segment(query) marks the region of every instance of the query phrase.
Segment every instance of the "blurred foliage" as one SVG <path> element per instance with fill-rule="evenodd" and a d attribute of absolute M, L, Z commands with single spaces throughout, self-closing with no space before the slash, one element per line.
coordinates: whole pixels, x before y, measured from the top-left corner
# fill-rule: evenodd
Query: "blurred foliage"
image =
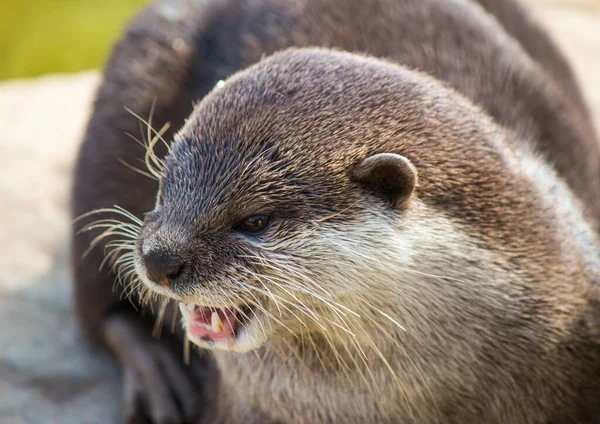
<path fill-rule="evenodd" d="M 125 24 L 147 0 L 0 0 L 0 79 L 33 76 L 54 72 L 69 72 L 102 67 L 112 44 L 119 36 Z"/>

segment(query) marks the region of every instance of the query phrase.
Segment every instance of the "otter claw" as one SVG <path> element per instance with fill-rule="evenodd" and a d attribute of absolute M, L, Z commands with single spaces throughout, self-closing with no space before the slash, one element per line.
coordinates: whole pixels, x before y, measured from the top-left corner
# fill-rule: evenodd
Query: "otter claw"
<path fill-rule="evenodd" d="M 139 322 L 140 317 L 113 317 L 107 324 L 107 340 L 121 363 L 123 370 L 123 380 L 124 420 L 128 423 L 177 424 L 198 422 L 202 416 L 203 394 L 200 386 L 203 382 L 195 377 L 193 368 L 201 367 L 205 364 L 195 364 L 200 358 L 192 358 L 193 365 L 184 365 L 182 352 L 177 349 L 182 344 L 166 335 L 158 341 L 151 336 L 151 329 Z"/>

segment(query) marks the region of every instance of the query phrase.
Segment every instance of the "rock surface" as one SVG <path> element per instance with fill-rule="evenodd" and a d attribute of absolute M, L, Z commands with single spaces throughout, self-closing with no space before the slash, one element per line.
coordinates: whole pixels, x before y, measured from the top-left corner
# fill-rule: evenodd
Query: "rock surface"
<path fill-rule="evenodd" d="M 120 394 L 119 373 L 113 361 L 87 348 L 73 318 L 68 259 L 68 205 L 72 165 L 99 78 L 96 71 L 77 75 L 48 77 L 0 84 L 0 267 L 3 271 L 0 277 L 0 424 L 41 423 L 107 423 L 119 421 Z M 596 120 L 600 122 L 600 0 L 527 0 L 534 12 L 550 31 L 572 62 Z"/>

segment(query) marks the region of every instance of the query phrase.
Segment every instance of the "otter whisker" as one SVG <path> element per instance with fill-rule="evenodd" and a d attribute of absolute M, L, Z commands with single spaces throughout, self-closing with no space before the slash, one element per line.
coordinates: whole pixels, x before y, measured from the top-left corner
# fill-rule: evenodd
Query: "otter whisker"
<path fill-rule="evenodd" d="M 320 219 L 314 220 L 312 222 L 314 226 L 319 227 L 318 223 L 319 224 L 326 221 L 330 220 L 346 212 L 354 207 L 358 205 L 359 201 L 353 203 L 347 207 L 341 210 L 330 215 Z"/>
<path fill-rule="evenodd" d="M 304 304 L 292 293 L 283 286 L 279 284 L 266 275 L 259 274 L 248 270 L 248 272 L 252 273 L 252 275 L 256 277 L 262 285 L 266 288 L 266 286 L 262 280 L 262 277 L 266 279 L 271 283 L 282 289 L 284 291 L 291 296 L 302 305 L 303 308 L 311 313 L 316 320 L 318 320 L 318 317 Z"/>
<path fill-rule="evenodd" d="M 118 269 L 117 279 L 114 281 L 120 283 L 125 286 L 132 285 L 135 283 L 135 276 L 136 278 L 135 269 L 132 267 L 123 267 Z"/>
<path fill-rule="evenodd" d="M 334 320 L 329 320 L 329 322 L 335 325 L 345 331 L 348 331 L 351 336 L 351 339 L 356 348 L 361 352 L 361 357 L 366 369 L 371 373 L 368 365 L 366 361 L 366 354 L 360 346 L 360 345 L 356 339 L 354 333 L 347 328 L 341 325 Z M 328 341 L 331 346 L 332 350 L 336 356 L 338 363 L 343 363 L 342 367 L 345 369 L 349 368 L 349 366 L 337 352 L 337 347 L 336 349 L 335 344 L 331 338 L 332 337 L 325 332 L 323 334 Z M 266 276 L 260 275 L 260 277 L 265 278 L 271 283 L 283 289 L 282 285 L 278 283 L 271 278 Z M 344 345 L 345 349 L 351 358 L 355 365 L 358 365 L 352 354 L 345 344 Z M 357 367 L 362 377 L 367 384 L 368 380 L 362 372 L 359 367 Z M 334 308 L 331 308 L 334 313 L 338 314 L 338 318 L 343 319 Z M 376 381 L 372 373 L 370 376 L 372 381 L 375 383 Z M 377 397 L 373 391 L 372 393 L 375 399 L 379 398 Z M 292 285 L 295 289 L 300 288 L 294 284 Z M 309 295 L 315 295 L 311 292 L 308 292 Z M 347 327 L 349 323 L 344 322 Z M 289 294 L 289 290 L 284 290 Z M 298 300 L 296 296 L 292 296 L 297 300 Z M 306 304 L 305 306 L 302 302 L 301 304 L 306 308 Z M 306 293 L 308 291 L 300 290 Z M 356 314 L 358 318 L 361 315 Z M 321 359 L 320 361 L 323 366 L 324 366 Z M 370 387 L 371 383 L 367 386 Z M 377 388 L 378 392 L 380 390 Z"/>
<path fill-rule="evenodd" d="M 131 262 L 133 261 L 133 253 L 131 252 L 123 254 L 122 252 L 119 257 L 120 249 L 115 249 L 106 255 L 102 261 L 99 268 L 102 269 L 106 262 L 112 262 L 111 270 L 117 274 L 117 279 L 119 279 L 120 273 L 123 268 Z"/>
<path fill-rule="evenodd" d="M 136 167 L 128 163 L 120 158 L 118 158 L 118 161 L 123 165 L 129 169 L 141 175 L 156 181 L 159 181 L 159 178 L 158 178 L 154 175 Z"/>
<path fill-rule="evenodd" d="M 126 243 L 128 240 L 134 240 L 137 235 L 132 229 L 123 224 L 115 224 L 107 223 L 101 222 L 103 223 L 90 224 L 81 231 L 89 231 L 100 228 L 104 228 L 106 229 L 102 232 L 91 241 L 88 248 L 85 251 L 83 255 L 86 256 L 101 242 L 108 237 L 120 236 L 125 238 L 124 240 L 120 240 Z"/>
<path fill-rule="evenodd" d="M 296 300 L 307 310 L 311 311 L 311 316 L 312 314 L 317 321 L 319 318 L 312 310 L 301 301 L 291 292 L 282 285 L 278 283 L 271 279 L 268 281 L 277 286 L 282 290 L 291 296 Z M 331 320 L 326 320 L 331 324 L 337 327 L 352 336 L 356 335 L 348 328 L 343 326 L 336 322 Z M 267 278 L 269 277 L 264 277 Z M 339 314 L 338 315 L 339 318 Z"/>
<path fill-rule="evenodd" d="M 392 266 L 402 272 L 411 273 L 428 277 L 441 279 L 458 282 L 459 283 L 465 283 L 464 281 L 453 277 L 431 274 L 420 271 L 414 269 L 406 268 L 398 266 L 396 262 L 392 262 L 388 263 L 384 262 L 377 258 L 370 256 L 366 255 L 355 250 L 352 250 L 346 246 L 343 245 L 332 240 L 328 240 L 328 241 L 345 250 L 352 253 L 353 255 L 357 255 L 368 261 L 367 263 L 372 267 L 374 262 L 375 263 L 379 264 L 386 268 Z"/>
<path fill-rule="evenodd" d="M 282 313 L 279 304 L 274 296 L 266 284 L 256 275 L 254 275 L 256 278 L 269 294 L 273 301 L 281 317 Z"/>
<path fill-rule="evenodd" d="M 104 245 L 105 255 L 99 266 L 101 270 L 107 263 L 111 263 L 111 271 L 116 272 L 115 283 L 113 287 L 113 292 L 118 282 L 125 287 L 121 295 L 129 299 L 132 305 L 136 306 L 131 297 L 134 291 L 139 289 L 139 283 L 135 284 L 135 278 L 133 258 L 133 252 L 135 248 L 135 242 L 142 224 L 142 221 L 123 208 L 118 206 L 111 208 L 102 208 L 80 215 L 74 222 L 93 215 L 109 213 L 122 216 L 131 222 L 126 222 L 111 218 L 102 218 L 88 224 L 79 230 L 77 234 L 98 229 L 105 229 L 101 233 L 92 239 L 88 247 L 84 252 L 85 257 L 106 238 L 112 238 Z"/>
<path fill-rule="evenodd" d="M 404 386 L 391 365 L 376 345 L 376 344 L 369 335 L 370 334 L 364 330 L 363 336 L 365 336 L 377 355 L 389 371 L 391 375 L 394 379 L 405 401 L 412 419 L 414 419 L 414 414 L 411 407 L 410 402 L 407 396 L 405 387 Z"/>
<path fill-rule="evenodd" d="M 373 400 L 378 405 L 384 397 L 375 377 L 372 372 L 366 359 L 366 356 L 361 356 L 362 363 L 370 378 L 370 380 L 366 377 L 362 370 L 360 365 L 354 357 L 354 352 L 347 347 L 345 343 L 341 343 L 347 355 L 354 364 L 354 368 L 351 368 L 350 365 L 338 351 L 337 346 L 330 334 L 325 333 L 321 335 L 329 345 L 330 350 L 334 355 L 340 370 L 341 370 L 348 381 L 352 381 L 351 371 L 355 371 L 358 372 L 366 387 L 369 391 Z M 356 348 L 358 342 L 353 337 L 352 341 L 355 348 Z M 319 352 L 323 351 L 315 346 L 314 348 Z M 312 343 L 312 337 L 309 333 L 310 339 Z"/>
<path fill-rule="evenodd" d="M 410 363 L 414 368 L 418 376 L 423 383 L 425 388 L 429 394 L 434 405 L 439 415 L 440 413 L 439 407 L 437 404 L 436 399 L 421 371 L 421 370 L 408 354 L 406 350 L 402 344 L 391 334 L 380 325 L 376 319 L 372 317 L 365 313 L 365 318 L 375 324 L 378 329 L 379 333 L 384 335 L 401 351 L 403 355 Z M 405 331 L 403 327 L 399 326 L 403 331 Z M 377 309 L 374 309 L 378 312 L 382 312 Z"/>
<path fill-rule="evenodd" d="M 80 221 L 80 220 L 93 215 L 104 213 L 113 213 L 121 215 L 129 219 L 134 223 L 138 224 L 141 227 L 143 223 L 140 219 L 123 208 L 119 206 L 115 205 L 114 207 L 110 208 L 101 208 L 90 211 L 86 213 L 82 214 L 73 220 L 73 223 Z"/>
<path fill-rule="evenodd" d="M 133 214 L 125 209 L 118 205 L 114 205 L 114 211 L 128 218 L 135 223 L 136 223 L 140 226 L 140 228 L 143 223 L 143 221 L 138 218 Z"/>
<path fill-rule="evenodd" d="M 132 252 L 135 248 L 135 240 L 127 239 L 116 239 L 118 240 L 114 240 L 107 242 L 105 248 L 112 249 L 131 250 Z"/>
<path fill-rule="evenodd" d="M 139 288 L 140 280 L 132 280 L 132 283 L 130 285 L 126 285 L 120 295 L 120 299 L 127 299 L 137 312 L 139 312 L 138 305 L 134 301 L 132 295 L 133 288 L 136 288 L 140 294 L 144 292 L 144 287 Z M 115 279 L 115 284 L 113 286 L 113 293 L 115 290 L 115 286 L 119 280 Z"/>
<path fill-rule="evenodd" d="M 107 256 L 111 255 L 114 256 L 123 256 L 126 254 L 135 252 L 135 245 L 132 241 L 128 240 L 114 240 L 109 242 L 105 246 L 105 251 L 107 252 Z M 128 253 L 121 253 L 126 252 Z"/>
<path fill-rule="evenodd" d="M 318 296 L 316 296 L 318 299 L 323 301 L 340 319 L 346 326 L 341 325 L 337 322 L 329 319 L 329 323 L 339 328 L 350 335 L 355 336 L 353 332 L 348 328 L 347 324 L 342 316 L 340 316 L 340 312 L 327 301 L 323 299 Z M 271 283 L 277 286 L 291 296 L 303 306 L 303 308 L 311 313 L 315 319 L 319 319 L 314 312 L 298 299 L 298 297 L 292 293 L 281 284 L 275 281 L 270 277 L 258 274 L 260 277 L 265 278 Z M 312 297 L 315 297 L 314 293 L 307 291 L 302 287 L 295 284 L 287 280 L 283 280 L 288 287 L 291 286 L 291 290 L 298 290 L 301 292 L 308 294 Z"/>
<path fill-rule="evenodd" d="M 351 359 L 355 366 L 355 370 L 359 373 L 361 378 L 370 392 L 373 399 L 377 404 L 383 396 L 376 379 L 371 370 L 365 358 L 361 356 L 362 362 L 370 378 L 370 382 L 362 371 L 360 365 L 354 357 L 354 354 L 343 342 L 342 345 L 348 356 Z M 330 347 L 336 356 L 337 360 L 341 362 L 347 371 L 344 373 L 346 378 L 351 382 L 352 378 L 349 372 L 351 371 L 350 364 L 347 363 L 337 349 L 336 344 L 333 340 L 330 335 L 324 335 Z M 356 346 L 356 343 L 352 343 Z M 377 391 L 377 394 L 374 392 Z"/>
<path fill-rule="evenodd" d="M 262 307 L 260 301 L 252 294 L 252 290 L 256 291 L 265 296 L 265 292 L 256 287 L 248 286 L 248 293 L 256 299 L 256 303 L 253 304 L 253 306 L 258 307 L 262 313 L 263 313 L 293 334 L 294 332 L 280 320 L 272 314 Z M 295 314 L 293 310 L 288 307 L 282 304 L 281 307 L 288 311 L 291 314 L 305 327 L 308 328 L 308 326 Z"/>
<path fill-rule="evenodd" d="M 320 323 L 318 318 L 316 314 L 305 306 L 301 307 L 293 302 L 290 301 L 282 297 L 277 296 L 281 302 L 291 305 L 292 308 L 295 308 L 311 319 L 317 325 L 323 329 L 323 331 L 327 331 L 327 329 L 324 325 Z M 288 307 L 282 304 L 281 306 L 292 314 L 301 323 L 308 328 L 304 322 Z M 267 293 L 261 290 L 256 287 L 252 287 L 252 289 L 260 292 L 265 295 Z"/>
<path fill-rule="evenodd" d="M 120 283 L 126 285 L 128 279 L 132 278 L 132 272 L 134 272 L 133 265 L 128 261 L 124 261 L 112 270 L 116 272 L 116 277 L 114 281 L 113 290 L 114 291 L 117 283 Z M 128 259 L 130 258 L 125 258 Z"/>
<path fill-rule="evenodd" d="M 338 323 L 333 320 L 329 319 L 325 317 L 320 318 L 331 324 L 341 329 L 345 332 L 351 335 L 354 341 L 355 337 L 351 330 L 347 327 L 344 327 Z M 314 316 L 310 315 L 309 317 L 327 333 L 329 331 L 326 329 L 315 320 L 320 319 L 311 311 Z M 306 313 L 303 309 L 298 306 L 295 307 L 306 315 Z M 297 319 L 299 319 L 296 314 L 290 311 Z M 283 300 L 292 305 L 294 304 L 285 300 Z M 290 308 L 284 307 L 288 310 Z M 364 352 L 363 355 L 364 357 Z"/>
<path fill-rule="evenodd" d="M 302 358 L 296 348 L 295 350 L 290 343 L 286 338 L 281 338 L 280 341 L 282 343 L 287 347 L 289 352 L 295 357 L 300 365 L 304 370 L 307 374 L 313 373 L 312 372 L 312 371 L 308 365 L 306 363 L 303 357 Z"/>
<path fill-rule="evenodd" d="M 164 315 L 168 304 L 172 300 L 166 297 L 161 300 L 159 311 L 156 318 L 155 323 L 152 334 L 153 337 L 158 339 L 161 336 L 164 318 Z"/>
<path fill-rule="evenodd" d="M 126 108 L 125 109 L 142 123 L 146 125 L 147 131 L 147 135 L 144 141 L 145 154 L 144 158 L 146 166 L 152 175 L 158 179 L 161 177 L 161 169 L 164 168 L 164 164 L 154 152 L 154 147 L 160 139 L 170 151 L 170 146 L 161 136 L 167 131 L 170 126 L 170 123 L 166 123 L 158 132 L 152 127 L 151 123 L 154 107 L 153 105 L 150 114 L 149 122 L 142 118 L 130 109 Z"/>
<path fill-rule="evenodd" d="M 312 297 L 316 296 L 317 298 L 321 299 L 324 303 L 330 307 L 342 322 L 344 325 L 339 324 L 336 320 L 328 320 L 330 324 L 331 324 L 339 328 L 343 331 L 349 334 L 353 337 L 355 337 L 354 333 L 350 329 L 348 325 L 340 314 L 341 311 L 337 311 L 336 308 L 330 305 L 329 301 L 321 297 L 310 291 L 308 291 L 304 288 L 295 284 L 286 279 L 284 279 L 287 285 L 292 287 L 294 289 L 298 289 L 302 292 L 307 293 Z M 281 288 L 294 298 L 295 300 L 299 301 L 299 299 L 294 295 L 287 290 L 280 284 L 275 281 L 271 278 L 267 276 L 260 275 L 260 276 L 269 280 L 273 284 Z M 305 310 L 311 310 L 307 306 L 300 302 Z M 364 356 L 366 355 L 360 349 L 361 354 Z M 276 270 L 278 268 L 273 268 Z M 359 315 L 355 313 L 358 317 Z M 345 316 L 345 314 L 341 313 Z"/>
<path fill-rule="evenodd" d="M 118 227 L 112 227 L 108 228 L 100 234 L 93 239 L 92 240 L 88 248 L 84 253 L 84 257 L 89 254 L 89 252 L 93 249 L 103 240 L 108 237 L 119 236 L 125 237 L 129 238 L 130 236 L 126 233 L 119 231 Z"/>
<path fill-rule="evenodd" d="M 273 259 L 264 257 L 250 256 L 240 255 L 241 258 L 252 259 L 260 259 L 260 265 L 264 265 L 277 271 L 284 270 L 288 271 L 307 281 L 322 291 L 330 297 L 333 297 L 329 292 L 324 289 L 316 282 L 308 277 L 297 270 L 278 261 Z M 273 263 L 275 265 L 271 265 L 269 262 Z M 258 265 L 255 262 L 254 265 Z"/>
<path fill-rule="evenodd" d="M 151 107 L 148 120 L 146 120 L 125 106 L 125 110 L 140 121 L 140 123 L 146 125 L 147 130 L 146 137 L 149 142 L 154 139 L 158 139 L 164 143 L 169 152 L 171 151 L 171 147 L 169 143 L 162 137 L 166 131 L 167 131 L 171 124 L 168 122 L 158 131 L 152 126 L 152 122 L 154 114 L 155 105 L 156 99 L 155 99 Z"/>
<path fill-rule="evenodd" d="M 287 330 L 292 334 L 296 334 L 292 330 L 279 319 L 272 314 L 262 306 L 261 302 L 252 294 L 252 290 L 256 291 L 262 295 L 265 295 L 265 292 L 261 290 L 256 287 L 248 286 L 247 290 L 250 295 L 256 300 L 253 302 L 253 306 L 257 307 L 260 311 L 266 315 L 271 319 Z M 299 317 L 294 312 L 291 308 L 287 306 L 282 304 L 281 307 L 283 308 L 296 318 L 297 321 L 304 327 L 308 328 L 305 322 Z"/>
<path fill-rule="evenodd" d="M 305 287 L 297 285 L 289 280 L 285 275 L 286 274 L 281 274 L 282 277 L 286 278 L 286 282 L 292 285 L 297 289 L 316 298 L 325 303 L 329 306 L 337 310 L 340 314 L 345 315 L 344 311 L 345 311 L 357 316 L 361 316 L 357 312 L 353 311 L 344 305 L 324 298 L 318 294 L 314 292 L 309 290 Z M 263 262 L 250 262 L 254 265 L 263 266 L 267 266 L 272 269 L 278 271 L 278 268 Z M 297 273 L 295 274 L 301 276 L 301 274 Z"/>
<path fill-rule="evenodd" d="M 115 270 L 124 265 L 132 261 L 132 257 L 134 253 L 134 249 L 127 247 L 117 247 L 113 246 L 111 247 L 107 247 L 108 252 L 105 256 L 104 261 L 108 260 L 112 265 L 111 269 Z"/>
<path fill-rule="evenodd" d="M 186 365 L 190 365 L 191 361 L 190 348 L 190 341 L 187 332 L 184 332 L 183 343 L 183 358 L 184 362 Z"/>
<path fill-rule="evenodd" d="M 244 319 L 249 320 L 250 318 L 243 310 L 238 304 L 239 301 L 241 303 L 246 307 L 250 307 L 249 306 L 248 302 L 244 300 L 239 296 L 232 294 L 231 296 L 227 295 L 228 299 L 232 298 L 238 301 L 236 302 L 232 302 L 236 310 Z M 259 317 L 255 317 L 258 324 L 265 338 L 267 337 L 267 333 L 265 328 L 264 327 L 262 322 Z"/>
<path fill-rule="evenodd" d="M 373 306 L 370 306 L 373 308 L 379 313 L 396 325 L 399 328 L 404 331 L 406 331 L 407 330 L 394 319 L 389 315 L 383 311 Z"/>
<path fill-rule="evenodd" d="M 304 345 L 304 341 L 307 337 L 312 346 L 312 350 L 317 358 L 324 372 L 328 372 L 329 368 L 325 365 L 322 352 L 317 347 L 309 331 L 305 336 L 302 328 L 300 334 L 300 339 L 302 343 L 302 347 L 303 353 L 305 350 Z M 333 366 L 333 363 L 328 359 L 329 366 Z"/>
<path fill-rule="evenodd" d="M 124 232 L 133 235 L 137 235 L 139 228 L 137 225 L 126 223 L 113 219 L 104 219 L 100 220 L 94 221 L 83 227 L 80 231 L 80 233 L 87 232 L 94 229 L 101 228 L 117 228 Z"/>
<path fill-rule="evenodd" d="M 262 321 L 259 317 L 255 317 L 256 321 L 262 332 L 264 337 L 267 338 L 267 332 Z M 237 304 L 235 301 L 234 307 L 239 314 L 246 319 L 249 320 L 250 318 Z M 249 303 L 245 300 L 238 296 L 232 295 L 233 298 L 239 300 L 245 307 L 250 307 Z M 266 313 L 265 309 L 257 305 L 253 305 L 261 310 L 261 312 Z M 281 323 L 281 321 L 278 322 Z"/>
<path fill-rule="evenodd" d="M 243 310 L 239 305 L 241 302 L 244 306 L 248 307 L 247 301 L 243 299 L 238 295 L 234 293 L 223 292 L 222 294 L 227 298 L 228 304 L 232 306 L 243 318 L 248 319 L 250 318 Z M 244 284 L 236 280 L 234 281 L 247 292 L 247 290 Z M 262 331 L 266 333 L 263 327 Z"/>

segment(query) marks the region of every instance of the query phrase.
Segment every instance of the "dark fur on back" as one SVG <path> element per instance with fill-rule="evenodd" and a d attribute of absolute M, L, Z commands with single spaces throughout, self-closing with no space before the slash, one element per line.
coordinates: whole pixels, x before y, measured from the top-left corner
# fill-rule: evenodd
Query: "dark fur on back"
<path fill-rule="evenodd" d="M 582 203 L 592 226 L 600 219 L 600 153 L 590 118 L 569 66 L 543 31 L 511 0 L 471 2 L 467 1 L 391 0 L 346 0 L 258 1 L 227 0 L 210 2 L 166 1 L 149 6 L 132 22 L 107 65 L 75 171 L 73 218 L 93 210 L 118 205 L 140 218 L 154 208 L 158 184 L 123 165 L 123 161 L 140 168 L 145 149 L 126 136 L 140 134 L 140 123 L 126 108 L 147 119 L 152 112 L 154 129 L 171 122 L 164 139 L 171 140 L 200 100 L 214 87 L 215 83 L 277 51 L 290 47 L 320 46 L 373 55 L 435 77 L 481 108 L 502 130 L 507 146 L 529 144 L 547 158 Z M 402 151 L 426 177 L 420 180 L 419 194 L 465 227 L 478 226 L 483 247 L 512 251 L 512 266 L 543 281 L 561 272 L 544 259 L 544 268 L 529 268 L 528 258 L 518 256 L 522 244 L 539 244 L 541 253 L 549 235 L 534 231 L 540 218 L 530 206 L 538 197 L 503 172 L 493 150 L 483 151 L 456 142 L 470 137 L 471 123 L 452 102 L 457 99 L 442 96 L 431 100 L 426 106 L 431 122 L 420 122 L 421 115 L 407 113 L 402 129 L 427 141 L 427 126 L 439 125 L 449 131 L 441 135 L 454 141 L 434 149 L 418 142 Z M 99 272 L 105 241 L 83 259 L 82 255 L 98 232 L 93 231 L 73 237 L 73 260 L 77 310 L 84 329 L 93 340 L 114 347 L 106 337 L 105 322 L 115 315 L 141 321 L 119 286 L 113 291 L 114 276 L 106 268 Z M 343 131 L 368 139 L 375 135 L 368 123 L 396 119 L 387 109 L 352 101 L 359 89 L 333 93 L 327 78 L 336 72 L 335 64 L 323 69 L 323 86 L 290 88 L 295 84 L 284 84 L 279 95 L 300 96 L 302 90 L 323 90 L 324 99 L 337 98 L 334 110 L 347 117 Z M 311 193 L 302 192 L 298 183 L 295 197 L 314 209 L 341 210 L 351 205 L 349 196 L 319 196 L 319 189 L 330 194 L 334 188 L 326 183 L 307 180 Z M 300 164 L 307 175 L 316 175 L 321 167 L 338 166 L 330 172 L 343 173 L 372 149 L 356 150 L 342 161 L 323 151 L 319 159 Z M 553 422 L 595 422 L 591 399 L 595 392 L 589 388 L 564 416 L 556 416 Z M 456 156 L 456 149 L 463 149 L 463 160 L 482 164 L 440 179 L 435 168 L 444 168 L 444 160 Z M 216 118 L 206 128 L 227 128 L 228 113 L 249 100 L 231 97 L 233 104 L 217 104 L 220 113 L 210 110 L 205 114 Z M 286 114 L 286 99 L 269 98 L 269 107 L 260 110 L 261 98 L 252 99 L 257 123 L 270 114 Z M 210 188 L 210 184 L 188 185 L 172 189 L 191 198 L 213 196 L 198 187 Z M 289 121 L 297 120 L 298 139 L 310 124 L 300 119 L 313 112 L 309 109 L 296 118 L 290 111 Z M 194 220 L 191 215 L 202 213 L 175 207 L 171 219 Z M 346 70 L 343 78 L 359 86 L 364 79 L 359 73 L 348 77 Z M 589 346 L 592 361 L 598 350 L 592 342 L 584 340 L 576 347 Z M 499 206 L 495 193 L 500 191 L 510 193 Z M 336 132 L 336 127 L 322 127 L 322 138 Z M 374 116 L 353 119 L 364 110 L 375 110 Z M 473 128 L 473 133 L 494 132 L 496 127 Z M 96 218 L 89 217 L 77 223 L 77 229 Z M 219 264 L 203 263 L 204 273 Z M 382 93 L 397 81 L 384 81 Z M 197 152 L 202 157 L 215 155 L 215 151 Z M 270 88 L 277 83 L 268 79 L 263 83 Z M 191 148 L 182 141 L 176 149 Z M 239 145 L 225 146 L 237 153 Z M 197 138 L 209 138 L 198 129 Z M 274 80 L 285 78 L 272 71 Z M 167 164 L 169 169 L 185 169 Z M 584 337 L 576 330 L 573 337 Z"/>

